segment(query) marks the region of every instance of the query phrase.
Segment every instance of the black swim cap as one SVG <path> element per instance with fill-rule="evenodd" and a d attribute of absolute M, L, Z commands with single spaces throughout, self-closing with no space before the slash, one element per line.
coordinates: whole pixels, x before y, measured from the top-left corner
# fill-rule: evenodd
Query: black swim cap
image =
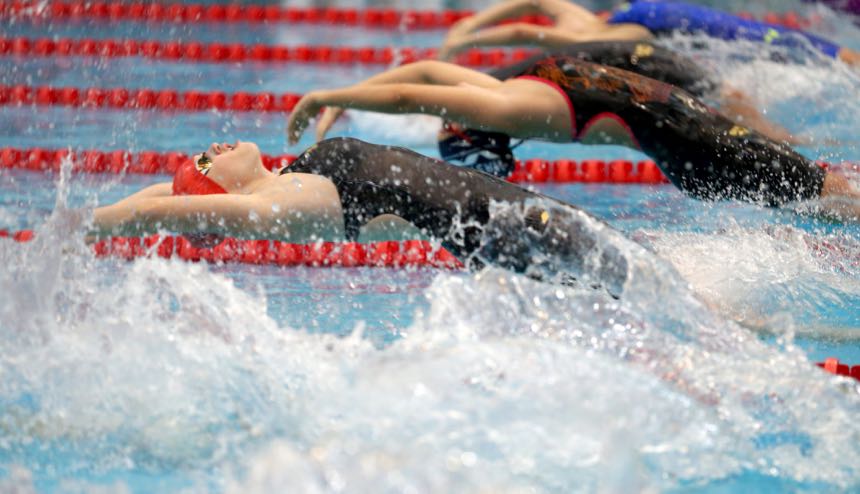
<path fill-rule="evenodd" d="M 515 165 L 510 136 L 503 133 L 483 131 L 474 129 L 460 129 L 453 125 L 447 123 L 444 129 L 452 134 L 438 142 L 439 150 L 442 159 L 446 161 L 502 178 L 506 178 L 513 173 Z"/>

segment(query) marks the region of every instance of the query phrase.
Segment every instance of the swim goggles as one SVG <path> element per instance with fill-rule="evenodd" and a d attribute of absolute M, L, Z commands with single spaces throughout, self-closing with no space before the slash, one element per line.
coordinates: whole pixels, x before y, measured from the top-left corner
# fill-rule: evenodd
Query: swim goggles
<path fill-rule="evenodd" d="M 211 159 L 203 152 L 197 160 L 195 164 L 197 171 L 204 175 L 207 175 L 213 163 Z"/>

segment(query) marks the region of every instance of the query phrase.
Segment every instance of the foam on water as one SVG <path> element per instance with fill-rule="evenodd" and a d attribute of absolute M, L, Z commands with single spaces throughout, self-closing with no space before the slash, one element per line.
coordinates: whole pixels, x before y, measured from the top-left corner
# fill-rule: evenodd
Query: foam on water
<path fill-rule="evenodd" d="M 577 293 L 491 270 L 477 277 L 455 278 L 440 276 L 429 295 L 433 304 L 403 340 L 358 362 L 346 386 L 315 397 L 313 409 L 333 427 L 307 450 L 280 441 L 253 461 L 249 476 L 235 491 L 275 492 L 299 476 L 324 492 L 346 486 L 359 489 L 436 491 L 441 490 L 516 490 L 520 489 L 631 492 L 694 485 L 749 472 L 807 483 L 828 482 L 846 487 L 857 475 L 842 455 L 857 458 L 851 414 L 858 408 L 856 396 L 841 393 L 791 348 L 769 348 L 736 326 L 723 323 L 705 330 L 701 325 L 715 322 L 694 305 L 687 311 L 692 320 L 675 336 L 654 326 L 647 314 L 636 313 L 635 304 L 609 303 L 592 293 Z"/>
<path fill-rule="evenodd" d="M 751 97 L 755 105 L 770 119 L 783 125 L 797 135 L 814 138 L 805 155 L 815 159 L 838 160 L 855 158 L 859 143 L 855 131 L 856 116 L 860 110 L 860 102 L 845 95 L 855 94 L 860 80 L 858 72 L 844 64 L 822 55 L 811 47 L 787 50 L 776 47 L 763 49 L 760 43 L 740 41 L 729 42 L 701 36 L 676 35 L 663 42 L 668 46 L 685 53 L 710 69 L 723 84 L 742 91 Z M 857 33 L 857 26 L 850 29 Z"/>
<path fill-rule="evenodd" d="M 855 310 L 860 302 L 860 243 L 847 233 L 813 234 L 788 226 L 774 226 L 763 228 L 750 228 L 732 224 L 717 234 L 688 232 L 643 234 L 638 237 L 648 243 L 664 258 L 668 259 L 701 297 L 727 317 L 760 328 L 778 328 L 787 314 L 802 332 L 845 330 L 855 334 L 859 328 Z"/>
<path fill-rule="evenodd" d="M 81 245 L 82 216 L 63 209 L 63 193 L 56 211 L 31 245 L 0 244 L 0 284 L 7 295 L 0 299 L 0 453 L 56 479 L 120 471 L 184 472 L 198 488 L 239 492 L 324 491 L 448 491 L 455 490 L 631 492 L 697 485 L 748 475 L 794 485 L 852 486 L 857 477 L 857 389 L 821 374 L 790 343 L 774 348 L 705 308 L 668 264 L 619 236 L 599 234 L 625 259 L 629 271 L 622 298 L 616 301 L 599 291 L 551 286 L 492 268 L 474 276 L 439 274 L 427 294 L 429 305 L 395 342 L 379 350 L 361 336 L 361 325 L 352 337 L 310 334 L 281 327 L 266 315 L 266 294 L 237 288 L 231 281 L 203 266 L 163 260 L 140 260 L 130 265 L 94 260 Z"/>

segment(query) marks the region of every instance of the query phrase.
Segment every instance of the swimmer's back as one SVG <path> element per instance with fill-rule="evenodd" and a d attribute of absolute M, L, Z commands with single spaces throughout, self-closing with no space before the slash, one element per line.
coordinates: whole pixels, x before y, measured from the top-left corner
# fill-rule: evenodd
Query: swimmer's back
<path fill-rule="evenodd" d="M 584 281 L 593 286 L 603 286 L 616 297 L 622 292 L 628 269 L 625 258 L 615 246 L 623 240 L 623 236 L 603 222 L 573 206 L 528 190 L 475 170 L 454 166 L 401 147 L 377 145 L 350 138 L 335 138 L 325 140 L 310 148 L 282 172 L 314 173 L 330 179 L 338 190 L 347 238 L 355 239 L 361 226 L 381 215 L 394 214 L 420 228 L 424 233 L 441 240 L 443 246 L 471 267 L 492 264 L 544 280 L 568 283 L 574 279 Z"/>
<path fill-rule="evenodd" d="M 712 76 L 698 64 L 689 58 L 647 41 L 599 41 L 572 44 L 568 48 L 549 53 L 537 54 L 523 61 L 493 70 L 490 74 L 502 81 L 525 74 L 530 68 L 543 59 L 551 57 L 569 57 L 625 70 L 679 87 L 692 94 L 701 96 L 713 90 L 717 85 Z"/>
<path fill-rule="evenodd" d="M 822 189 L 824 175 L 822 169 L 786 145 L 767 138 L 730 120 L 681 89 L 631 72 L 595 64 L 572 58 L 558 57 L 545 59 L 536 64 L 521 77 L 547 84 L 557 89 L 565 98 L 572 113 L 573 141 L 585 141 L 601 137 L 601 131 L 590 131 L 609 122 L 629 134 L 627 139 L 655 160 L 669 179 L 682 190 L 693 196 L 708 199 L 744 199 L 776 206 L 789 202 L 817 198 Z"/>

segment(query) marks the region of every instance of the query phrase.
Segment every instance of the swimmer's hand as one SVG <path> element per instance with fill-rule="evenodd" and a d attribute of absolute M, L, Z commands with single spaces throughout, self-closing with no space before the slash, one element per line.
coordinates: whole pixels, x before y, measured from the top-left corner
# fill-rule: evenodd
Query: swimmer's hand
<path fill-rule="evenodd" d="M 317 124 L 316 131 L 316 141 L 318 142 L 324 139 L 327 133 L 339 117 L 343 114 L 345 109 L 341 107 L 330 107 L 325 107 L 325 109 Z"/>
<path fill-rule="evenodd" d="M 313 91 L 304 95 L 296 105 L 290 115 L 287 126 L 287 134 L 289 145 L 295 145 L 300 139 L 305 130 L 310 125 L 310 120 L 316 116 L 321 108 L 317 91 Z"/>
<path fill-rule="evenodd" d="M 452 30 L 449 33 L 437 53 L 437 59 L 444 61 L 453 61 L 454 58 L 465 49 L 468 42 L 466 34 L 457 33 Z"/>
<path fill-rule="evenodd" d="M 437 53 L 437 59 L 444 61 L 450 61 L 465 48 L 466 40 L 470 34 L 476 30 L 476 26 L 474 16 L 469 16 L 459 20 L 450 28 L 442 45 Z"/>
<path fill-rule="evenodd" d="M 459 47 L 459 43 L 454 39 L 449 36 L 440 48 L 437 53 L 437 59 L 443 61 L 451 61 L 457 53 Z"/>

